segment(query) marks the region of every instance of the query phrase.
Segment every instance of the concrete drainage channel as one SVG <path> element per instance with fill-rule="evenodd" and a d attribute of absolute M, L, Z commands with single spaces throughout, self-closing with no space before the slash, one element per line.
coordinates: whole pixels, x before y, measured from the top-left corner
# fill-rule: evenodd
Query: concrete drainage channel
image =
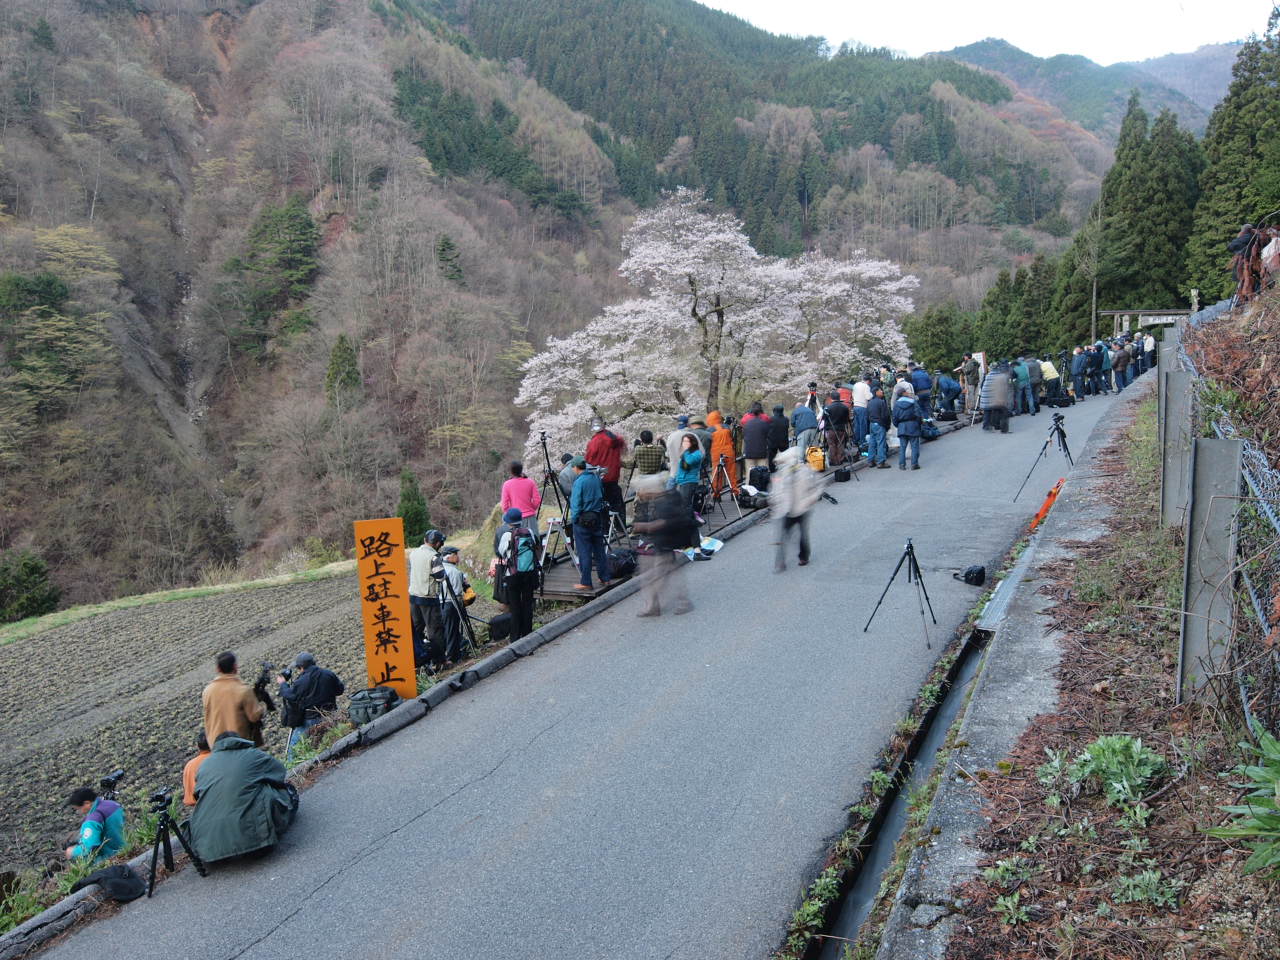
<path fill-rule="evenodd" d="M 893 865 L 896 848 L 906 829 L 911 792 L 927 782 L 937 768 L 939 751 L 967 703 L 971 685 L 979 673 L 987 646 L 1000 622 L 1005 618 L 1010 601 L 1034 560 L 1036 537 L 1032 539 L 989 598 L 974 628 L 961 647 L 945 677 L 942 698 L 923 716 L 921 725 L 894 769 L 891 786 L 880 799 L 877 811 L 866 829 L 856 865 L 846 874 L 839 898 L 828 909 L 823 931 L 811 940 L 804 954 L 805 960 L 843 960 L 846 948 L 857 942 L 860 929 L 878 902 L 885 875 Z"/>

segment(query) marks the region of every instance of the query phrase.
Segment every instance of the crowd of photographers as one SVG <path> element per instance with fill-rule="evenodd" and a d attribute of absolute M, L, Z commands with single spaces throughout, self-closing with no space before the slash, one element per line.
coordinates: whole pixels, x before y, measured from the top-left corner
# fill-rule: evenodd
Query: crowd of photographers
<path fill-rule="evenodd" d="M 491 569 L 495 599 L 507 609 L 505 633 L 515 640 L 533 631 L 533 614 L 545 556 L 539 514 L 547 485 L 554 484 L 564 517 L 554 517 L 578 566 L 580 591 L 594 592 L 593 572 L 603 588 L 614 582 L 607 543 L 624 530 L 639 540 L 641 568 L 649 570 L 640 617 L 659 616 L 665 602 L 676 616 L 694 609 L 680 575 L 679 553 L 699 546 L 705 511 L 727 494 L 752 507 L 767 501 L 781 528 L 774 568 L 782 572 L 792 531 L 798 535 L 798 564 L 809 564 L 808 515 L 820 493 L 816 474 L 865 457 L 872 468 L 889 469 L 889 438 L 896 430 L 899 470 L 920 470 L 920 440 L 936 430 L 933 420 L 982 413 L 983 429 L 1009 433 L 1009 418 L 1122 390 L 1154 365 L 1156 342 L 1150 334 L 1125 334 L 1113 340 L 1075 346 L 1071 354 L 997 361 L 985 374 L 971 353 L 949 374 L 910 363 L 903 371 L 882 367 L 821 392 L 814 381 L 789 413 L 779 403 L 766 415 L 762 402 L 752 402 L 739 419 L 715 409 L 704 416 L 679 415 L 665 437 L 644 428 L 631 446 L 597 418 L 582 454 L 563 453 L 558 473 L 549 470 L 542 488 L 514 461 L 501 491 L 501 524 L 494 533 Z M 269 663 L 252 687 L 241 679 L 235 654 L 224 651 L 215 660 L 216 675 L 202 692 L 203 729 L 197 739 L 198 752 L 182 769 L 183 801 L 192 811 L 186 830 L 200 857 L 209 862 L 270 849 L 292 822 L 299 801 L 281 762 L 262 750 L 264 714 L 275 707 L 269 688 L 273 680 L 289 730 L 286 764 L 306 733 L 336 709 L 343 681 L 303 650 L 289 669 L 271 676 Z M 462 660 L 471 637 L 466 608 L 476 595 L 459 564 L 459 550 L 434 528 L 407 556 L 415 665 L 437 671 Z M 67 801 L 82 818 L 76 842 L 64 850 L 67 859 L 105 860 L 125 844 L 125 811 L 114 796 L 121 770 L 101 782 L 101 792 L 82 786 Z M 634 513 L 629 522 L 624 486 L 634 494 Z"/>

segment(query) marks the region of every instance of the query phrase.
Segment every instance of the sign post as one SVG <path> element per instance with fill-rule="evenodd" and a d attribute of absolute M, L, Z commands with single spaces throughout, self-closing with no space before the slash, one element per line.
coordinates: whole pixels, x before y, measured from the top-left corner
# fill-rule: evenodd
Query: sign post
<path fill-rule="evenodd" d="M 414 665 L 407 571 L 402 518 L 394 517 L 354 522 L 354 533 L 369 686 L 389 686 L 404 699 L 412 699 L 418 695 Z"/>

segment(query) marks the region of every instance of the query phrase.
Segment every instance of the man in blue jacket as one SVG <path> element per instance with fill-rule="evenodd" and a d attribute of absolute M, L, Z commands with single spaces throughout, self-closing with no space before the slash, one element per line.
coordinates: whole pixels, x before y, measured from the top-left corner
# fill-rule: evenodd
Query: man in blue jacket
<path fill-rule="evenodd" d="M 574 588 L 585 591 L 592 589 L 591 569 L 594 560 L 603 588 L 611 583 L 606 549 L 607 509 L 601 480 L 594 472 L 589 471 L 584 457 L 578 455 L 572 462 L 576 476 L 570 500 L 570 518 L 573 529 L 573 539 L 580 570 L 580 582 Z"/>
<path fill-rule="evenodd" d="M 921 432 L 921 413 L 913 390 L 909 387 L 895 400 L 892 411 L 892 424 L 898 428 L 899 447 L 899 470 L 906 470 L 906 458 L 909 447 L 912 454 L 912 470 L 919 470 L 919 455 Z"/>
<path fill-rule="evenodd" d="M 932 417 L 931 403 L 932 379 L 926 370 L 913 362 L 909 364 L 909 372 L 908 379 L 913 389 L 920 413 L 925 420 Z"/>
<path fill-rule="evenodd" d="M 77 844 L 65 849 L 64 853 L 67 859 L 87 859 L 91 861 L 106 860 L 123 849 L 125 842 L 124 834 L 125 816 L 123 808 L 115 801 L 98 797 L 93 789 L 85 787 L 76 790 L 69 796 L 69 805 L 77 809 L 83 819 L 79 832 Z"/>
<path fill-rule="evenodd" d="M 1087 358 L 1081 346 L 1075 346 L 1071 360 L 1070 370 L 1076 402 L 1082 402 L 1085 398 L 1085 380 L 1087 369 Z"/>
<path fill-rule="evenodd" d="M 792 431 L 795 438 L 795 444 L 803 453 L 806 448 L 817 443 L 818 435 L 818 423 L 816 414 L 804 399 L 797 402 L 791 417 Z"/>

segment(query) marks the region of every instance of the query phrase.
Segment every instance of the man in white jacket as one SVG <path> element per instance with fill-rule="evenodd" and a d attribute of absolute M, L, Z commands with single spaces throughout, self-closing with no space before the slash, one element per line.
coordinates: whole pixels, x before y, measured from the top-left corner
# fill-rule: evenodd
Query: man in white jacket
<path fill-rule="evenodd" d="M 780 524 L 779 538 L 775 564 L 775 573 L 786 570 L 785 553 L 789 532 L 794 528 L 799 528 L 799 545 L 798 564 L 803 567 L 809 563 L 810 549 L 808 530 L 808 517 L 820 494 L 815 472 L 802 458 L 800 448 L 792 447 L 779 453 L 776 459 L 777 472 L 773 475 L 770 492 L 770 508 L 773 517 L 777 518 Z"/>

